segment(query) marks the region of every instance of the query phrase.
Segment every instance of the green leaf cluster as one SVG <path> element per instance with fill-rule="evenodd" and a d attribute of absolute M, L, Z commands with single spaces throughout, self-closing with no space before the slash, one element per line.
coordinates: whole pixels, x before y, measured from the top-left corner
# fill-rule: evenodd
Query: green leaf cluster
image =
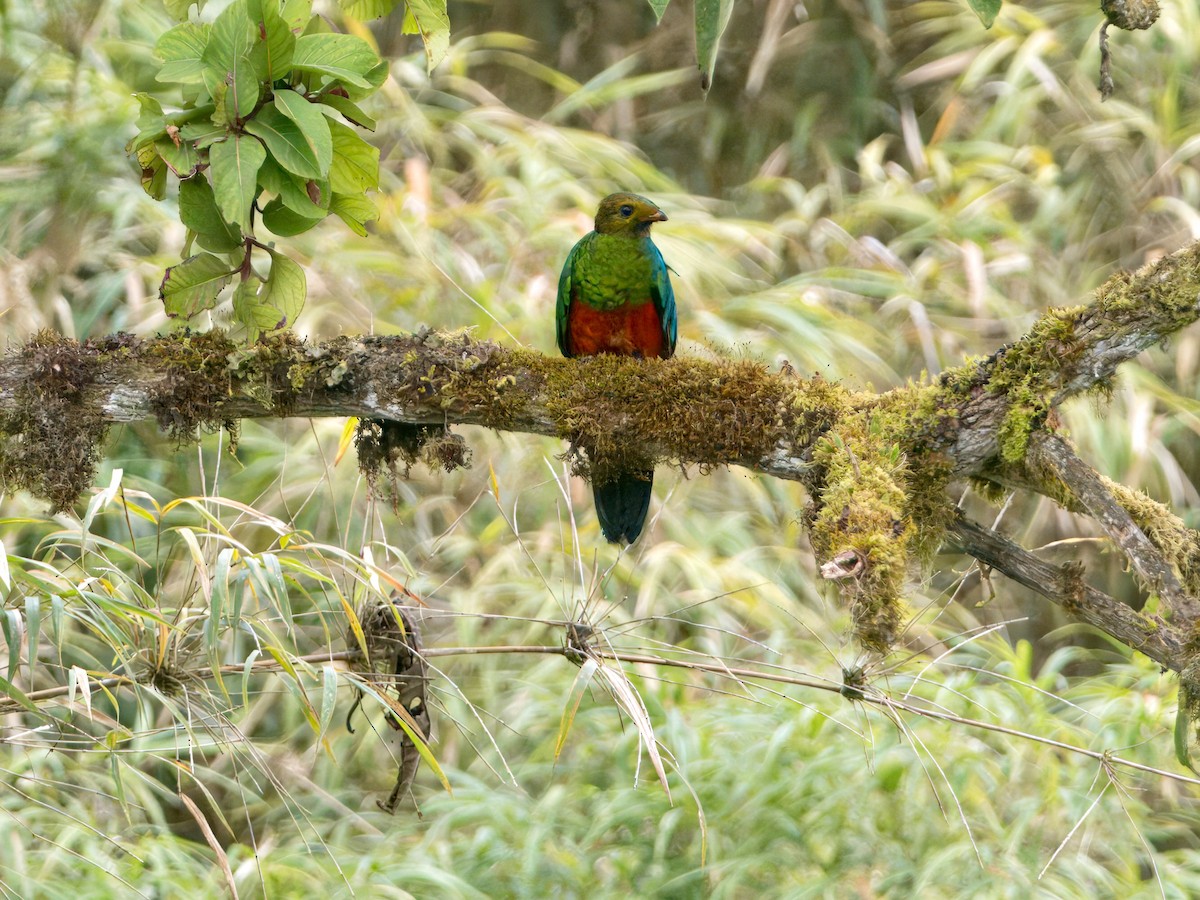
<path fill-rule="evenodd" d="M 332 213 L 360 235 L 379 214 L 366 192 L 378 188 L 379 151 L 360 136 L 355 126 L 373 131 L 376 123 L 358 104 L 382 86 L 389 68 L 364 38 L 331 32 L 326 20 L 312 12 L 312 0 L 235 0 L 211 22 L 185 21 L 161 35 L 154 52 L 163 61 L 155 80 L 175 88 L 177 103 L 168 109 L 146 92 L 136 95 L 141 107 L 137 134 L 125 148 L 138 159 L 143 189 L 156 200 L 165 198 L 168 173 L 179 179 L 179 217 L 188 230 L 183 262 L 167 269 L 159 290 L 168 316 L 188 318 L 215 306 L 223 289 L 235 279 L 233 319 L 246 328 L 249 339 L 292 324 L 304 305 L 307 284 L 301 267 L 255 236 L 259 224 L 276 236 L 288 237 L 307 231 Z M 173 11 L 185 17 L 191 4 L 176 2 Z M 255 261 L 266 263 L 266 275 L 256 270 Z"/>

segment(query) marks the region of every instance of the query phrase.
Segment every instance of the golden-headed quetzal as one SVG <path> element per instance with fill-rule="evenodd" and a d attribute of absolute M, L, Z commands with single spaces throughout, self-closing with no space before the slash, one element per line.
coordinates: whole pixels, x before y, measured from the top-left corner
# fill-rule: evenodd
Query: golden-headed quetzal
<path fill-rule="evenodd" d="M 582 238 L 571 250 L 559 279 L 556 310 L 557 344 L 565 357 L 605 354 L 669 358 L 674 354 L 678 330 L 676 305 L 666 263 L 649 236 L 651 224 L 668 220 L 663 211 L 648 199 L 632 193 L 615 193 L 602 200 L 595 218 L 595 230 Z M 611 542 L 635 541 L 643 528 L 652 492 L 653 470 L 621 474 L 605 482 L 594 482 L 593 489 L 596 510 L 604 536 Z"/>

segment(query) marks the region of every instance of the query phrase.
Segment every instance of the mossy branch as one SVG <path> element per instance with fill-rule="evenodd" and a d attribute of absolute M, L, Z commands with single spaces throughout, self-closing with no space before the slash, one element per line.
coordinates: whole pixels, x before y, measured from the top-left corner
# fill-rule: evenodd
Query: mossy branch
<path fill-rule="evenodd" d="M 1133 274 L 1111 277 L 1089 305 L 1048 311 L 1022 339 L 983 360 L 945 371 L 936 379 L 877 395 L 769 369 L 755 360 L 684 356 L 665 361 L 604 357 L 568 360 L 473 339 L 464 333 L 340 338 L 314 345 L 285 334 L 243 348 L 218 331 L 141 339 L 121 334 L 80 343 L 44 332 L 0 359 L 0 489 L 27 489 L 63 509 L 89 486 L 108 425 L 151 418 L 178 440 L 251 417 L 344 416 L 403 424 L 402 433 L 364 435 L 362 463 L 378 467 L 437 439 L 436 462 L 450 467 L 466 460 L 462 446 L 444 437 L 444 429 L 457 423 L 554 436 L 588 450 L 577 468 L 593 475 L 668 462 L 707 469 L 732 464 L 803 483 L 815 501 L 807 517 L 824 575 L 838 580 L 851 600 L 863 643 L 881 650 L 889 646 L 899 621 L 899 603 L 910 562 L 933 554 L 955 514 L 947 486 L 963 476 L 996 481 L 1023 470 L 1032 437 L 1048 430 L 1052 409 L 1077 393 L 1108 390 L 1115 367 L 1200 317 L 1200 248 L 1198 243 Z M 1154 515 L 1147 524 L 1117 496 L 1171 569 L 1200 571 L 1190 555 L 1200 542 Z M 1029 487 L 1052 496 L 1063 491 L 1030 476 Z M 1184 575 L 1183 586 L 1194 593 L 1194 579 Z"/>
<path fill-rule="evenodd" d="M 1187 593 L 1165 555 L 1147 536 L 1127 509 L 1120 504 L 1105 479 L 1078 457 L 1068 443 L 1057 435 L 1038 433 L 1031 440 L 1027 468 L 1044 470 L 1049 478 L 1056 478 L 1061 482 L 1064 495 L 1078 499 L 1078 506 L 1093 518 L 1128 559 L 1142 586 L 1148 593 L 1160 595 L 1174 621 L 1180 617 L 1192 620 L 1196 618 L 1196 600 Z"/>

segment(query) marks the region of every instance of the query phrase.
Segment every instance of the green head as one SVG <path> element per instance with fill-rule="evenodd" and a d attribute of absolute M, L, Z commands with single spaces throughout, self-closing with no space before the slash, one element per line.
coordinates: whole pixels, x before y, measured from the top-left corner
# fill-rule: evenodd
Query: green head
<path fill-rule="evenodd" d="M 647 236 L 652 223 L 668 220 L 666 214 L 647 198 L 635 194 L 622 192 L 609 195 L 601 201 L 595 220 L 595 229 L 598 233 L 610 235 L 627 234 L 639 237 Z"/>

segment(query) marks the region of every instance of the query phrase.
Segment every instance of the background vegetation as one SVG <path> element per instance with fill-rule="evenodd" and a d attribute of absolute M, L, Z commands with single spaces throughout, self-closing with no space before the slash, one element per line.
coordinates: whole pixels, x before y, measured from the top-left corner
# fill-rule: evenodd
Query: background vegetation
<path fill-rule="evenodd" d="M 884 662 L 860 657 L 835 596 L 817 582 L 799 519 L 800 488 L 736 471 L 663 473 L 649 535 L 623 556 L 601 542 L 585 485 L 567 481 L 556 441 L 464 430 L 475 466 L 451 475 L 416 468 L 389 499 L 372 499 L 345 449 L 340 421 L 246 423 L 232 456 L 223 433 L 180 448 L 145 424 L 114 431 L 96 490 L 72 515 L 48 516 L 25 496 L 2 497 L 4 677 L 26 696 L 61 685 L 65 693 L 6 716 L 0 729 L 0 891 L 6 896 L 90 896 L 256 895 L 473 896 L 1193 896 L 1200 892 L 1200 811 L 1192 785 L 1016 737 L 853 702 L 832 690 L 628 665 L 668 763 L 669 800 L 612 697 L 561 657 L 506 654 L 436 656 L 436 755 L 454 794 L 423 766 L 414 797 L 391 818 L 375 808 L 396 775 L 377 706 L 348 733 L 349 683 L 317 655 L 344 649 L 345 609 L 402 583 L 429 602 L 421 624 L 427 646 L 561 645 L 564 621 L 586 613 L 617 649 L 780 672 L 835 688 L 861 664 L 868 692 L 1177 772 L 1170 737 L 1175 687 L 1150 664 L 1062 619 L 1019 589 L 947 554 L 913 580 L 907 650 Z M 696 85 L 687 8 L 672 3 L 657 28 L 649 6 L 611 0 L 595 4 L 450 4 L 454 38 L 445 62 L 427 77 L 422 45 L 391 19 L 369 26 L 327 11 L 393 61 L 391 77 L 369 101 L 382 161 L 379 219 L 362 238 L 334 220 L 279 244 L 305 265 L 309 300 L 296 329 L 305 335 L 455 328 L 552 353 L 552 302 L 558 268 L 603 195 L 620 187 L 651 195 L 672 217 L 655 238 L 676 271 L 684 353 L 746 355 L 880 391 L 1016 338 L 1044 307 L 1079 301 L 1108 275 L 1200 237 L 1198 12 L 1194 4 L 1169 0 L 1151 32 L 1114 35 L 1116 95 L 1102 106 L 1096 89 L 1098 12 L 1079 1 L 1008 5 L 988 32 L 962 3 L 738 3 L 707 100 Z M 146 198 L 123 148 L 136 129 L 135 91 L 155 91 L 153 43 L 171 22 L 154 4 L 53 0 L 4 7 L 0 51 L 0 329 L 12 344 L 45 327 L 78 337 L 171 329 L 155 293 L 185 239 L 174 208 Z M 1195 527 L 1200 343 L 1194 330 L 1128 368 L 1108 405 L 1071 405 L 1065 423 L 1081 454 L 1106 474 L 1169 502 Z M 1089 523 L 1029 500 L 996 509 L 965 491 L 963 503 L 1052 559 L 1069 551 L 1108 592 L 1142 602 Z M 86 690 L 85 673 L 136 676 L 138 685 Z"/>

